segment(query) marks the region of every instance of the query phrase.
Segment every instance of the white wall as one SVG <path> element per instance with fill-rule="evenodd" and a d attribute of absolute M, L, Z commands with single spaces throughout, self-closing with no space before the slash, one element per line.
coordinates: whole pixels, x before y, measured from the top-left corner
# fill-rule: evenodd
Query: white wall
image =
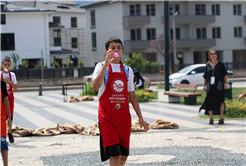
<path fill-rule="evenodd" d="M 22 62 L 22 59 L 30 59 L 41 58 L 41 50 L 43 50 L 44 63 L 49 60 L 49 53 L 48 26 L 47 21 L 44 20 L 48 18 L 46 18 L 48 13 L 40 12 L 23 12 L 17 13 L 19 12 L 15 12 L 11 13 L 6 13 L 6 25 L 1 25 L 1 33 L 14 33 L 15 39 L 15 50 L 7 51 L 1 51 L 1 60 L 7 55 L 11 54 L 13 52 L 18 54 L 20 58 L 20 60 L 18 63 Z"/>

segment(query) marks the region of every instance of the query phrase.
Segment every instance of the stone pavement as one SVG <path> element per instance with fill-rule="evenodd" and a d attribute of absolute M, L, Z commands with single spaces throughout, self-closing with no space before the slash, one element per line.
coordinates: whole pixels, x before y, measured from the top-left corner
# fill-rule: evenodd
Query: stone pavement
<path fill-rule="evenodd" d="M 198 110 L 199 106 L 189 106 L 181 104 L 174 104 L 154 102 L 148 103 L 140 103 L 140 107 L 145 120 L 151 123 L 158 118 L 165 120 L 170 120 L 178 124 L 181 128 L 173 130 L 150 130 L 146 133 L 132 133 L 131 140 L 131 149 L 129 159 L 126 165 L 244 165 L 246 161 L 245 156 L 245 120 L 225 120 L 225 126 L 218 125 L 216 120 L 214 125 L 208 125 L 208 120 L 200 120 L 191 117 L 199 115 Z M 103 164 L 100 162 L 99 149 L 99 136 L 88 136 L 76 134 L 62 134 L 57 136 L 37 137 L 25 137 L 15 138 L 15 143 L 9 145 L 9 164 L 12 165 L 100 165 L 108 165 L 108 162 Z M 42 96 L 37 95 L 38 92 L 19 92 L 15 93 L 15 105 L 14 126 L 24 127 L 33 129 L 43 127 L 41 128 L 55 127 L 58 122 L 61 125 L 68 123 L 73 125 L 77 123 L 86 127 L 91 124 L 96 123 L 97 117 L 98 98 L 96 96 L 94 101 L 90 101 L 73 103 L 64 103 L 60 90 L 58 91 L 44 91 Z M 68 96 L 78 96 L 81 90 L 68 90 Z M 131 111 L 132 119 L 138 118 L 131 106 Z"/>

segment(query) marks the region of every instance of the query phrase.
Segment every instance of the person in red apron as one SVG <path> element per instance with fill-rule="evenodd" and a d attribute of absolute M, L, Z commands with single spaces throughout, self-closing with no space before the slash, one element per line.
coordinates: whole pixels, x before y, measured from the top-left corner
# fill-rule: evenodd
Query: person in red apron
<path fill-rule="evenodd" d="M 6 111 L 4 110 L 7 110 L 7 113 L 10 117 L 10 108 L 9 104 L 7 91 L 6 88 L 6 84 L 5 82 L 1 80 L 1 88 L 0 93 L 1 97 L 1 153 L 3 161 L 3 165 L 6 166 L 8 165 L 8 146 L 6 140 Z M 7 122 L 9 127 L 11 124 L 11 120 Z"/>
<path fill-rule="evenodd" d="M 115 37 L 111 37 L 105 42 L 106 52 L 105 63 L 98 63 L 95 69 L 93 79 L 93 90 L 99 90 L 98 96 L 99 98 L 99 103 L 98 114 L 100 133 L 100 141 L 101 161 L 105 161 L 110 159 L 110 165 L 118 166 L 119 165 L 124 165 L 129 155 L 129 149 L 131 129 L 131 117 L 129 107 L 129 98 L 137 115 L 139 119 L 139 123 L 142 128 L 143 126 L 146 133 L 148 131 L 148 127 L 143 118 L 139 106 L 137 98 L 135 94 L 133 82 L 133 70 L 129 67 L 128 79 L 126 73 L 125 68 L 120 60 L 123 53 L 123 49 L 122 42 L 119 38 Z M 128 84 L 132 87 L 132 90 L 129 90 Z M 118 53 L 118 56 L 114 56 L 114 53 Z M 104 77 L 106 72 L 107 78 Z"/>
<path fill-rule="evenodd" d="M 14 106 L 14 98 L 13 89 L 16 90 L 17 90 L 17 82 L 15 74 L 12 72 L 10 72 L 11 67 L 12 67 L 10 59 L 6 58 L 4 58 L 2 62 L 2 65 L 3 71 L 1 71 L 1 80 L 5 81 L 7 85 L 8 98 L 9 100 L 10 106 L 11 116 L 10 118 L 6 117 L 8 118 L 6 119 L 11 119 L 11 125 L 9 129 L 8 130 L 8 134 L 9 140 L 12 144 L 14 141 L 14 139 L 11 132 L 13 120 Z"/>

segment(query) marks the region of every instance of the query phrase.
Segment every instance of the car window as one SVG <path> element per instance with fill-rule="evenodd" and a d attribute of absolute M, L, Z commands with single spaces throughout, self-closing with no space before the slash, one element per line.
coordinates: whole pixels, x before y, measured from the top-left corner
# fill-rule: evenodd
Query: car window
<path fill-rule="evenodd" d="M 193 70 L 191 70 L 196 72 L 196 74 L 203 73 L 204 73 L 205 67 L 198 67 Z"/>
<path fill-rule="evenodd" d="M 185 73 L 194 67 L 190 66 L 187 66 L 189 67 L 186 67 L 180 70 L 178 73 Z"/>

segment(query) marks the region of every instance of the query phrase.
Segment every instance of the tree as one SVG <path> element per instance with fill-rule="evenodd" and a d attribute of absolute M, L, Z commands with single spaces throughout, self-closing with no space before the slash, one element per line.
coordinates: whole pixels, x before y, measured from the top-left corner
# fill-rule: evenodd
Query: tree
<path fill-rule="evenodd" d="M 150 46 L 151 47 L 150 50 L 155 53 L 160 53 L 164 58 L 164 46 L 165 48 L 164 36 L 162 33 L 156 40 L 152 40 Z M 174 48 L 175 42 L 174 44 L 173 40 L 169 40 L 169 49 L 171 50 L 175 49 Z"/>
<path fill-rule="evenodd" d="M 14 64 L 13 69 L 16 69 L 17 65 L 17 61 L 19 60 L 19 55 L 14 53 L 13 51 L 11 55 L 10 53 L 10 56 L 5 55 L 7 56 L 4 58 L 12 59 L 12 60 Z"/>

